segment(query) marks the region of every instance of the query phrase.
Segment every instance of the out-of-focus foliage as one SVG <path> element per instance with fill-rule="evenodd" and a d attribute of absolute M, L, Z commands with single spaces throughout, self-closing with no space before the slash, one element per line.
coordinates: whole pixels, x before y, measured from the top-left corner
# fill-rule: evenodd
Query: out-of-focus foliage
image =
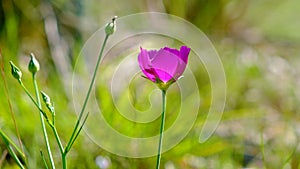
<path fill-rule="evenodd" d="M 0 5 L 0 48 L 3 56 L 5 76 L 8 88 L 9 97 L 5 94 L 4 79 L 0 79 L 0 127 L 17 143 L 16 135 L 9 106 L 8 99 L 12 102 L 12 109 L 15 114 L 22 140 L 29 158 L 31 168 L 39 168 L 43 165 L 39 153 L 40 149 L 45 150 L 37 111 L 10 74 L 9 60 L 13 60 L 23 71 L 23 82 L 33 91 L 30 74 L 26 73 L 29 53 L 34 52 L 41 65 L 41 69 L 38 74 L 40 88 L 50 94 L 57 111 L 57 127 L 65 143 L 69 137 L 76 120 L 69 89 L 70 81 L 66 78 L 72 72 L 77 56 L 87 38 L 115 15 L 124 16 L 136 13 L 149 11 L 164 12 L 184 18 L 197 26 L 211 39 L 217 50 L 224 65 L 227 81 L 227 100 L 224 115 L 220 124 L 213 137 L 203 144 L 198 143 L 198 136 L 207 114 L 211 100 L 209 78 L 204 67 L 199 67 L 196 76 L 201 96 L 201 105 L 196 123 L 185 139 L 173 149 L 163 154 L 162 163 L 166 169 L 233 168 L 251 167 L 258 168 L 299 168 L 299 130 L 300 118 L 299 113 L 300 91 L 299 87 L 300 79 L 300 24 L 299 20 L 300 2 L 296 0 L 281 1 L 277 0 L 254 1 L 246 0 L 127 0 L 105 0 L 101 1 L 91 0 L 74 0 L 70 1 L 62 0 L 49 1 L 45 0 L 1 0 Z M 103 160 L 110 164 L 110 168 L 154 168 L 155 158 L 131 159 L 117 156 L 105 151 L 93 143 L 85 134 L 81 134 L 69 157 L 69 168 L 96 168 Z M 113 107 L 108 87 L 99 85 L 99 93 L 97 97 L 103 100 L 103 106 L 107 111 L 106 118 L 114 126 L 123 120 Z M 16 168 L 16 164 L 8 154 L 4 144 L 1 139 L 0 144 L 0 168 Z M 129 122 L 129 127 L 119 129 L 124 133 L 131 136 L 146 136 L 156 134 L 156 129 L 147 126 L 139 126 L 143 131 L 133 132 Z M 53 139 L 51 143 L 53 148 L 55 160 L 60 161 L 58 150 Z M 149 103 L 137 102 L 137 108 L 147 107 Z M 172 115 L 167 124 L 167 128 L 176 117 Z M 170 92 L 169 102 L 177 103 Z M 170 105 L 169 109 L 175 112 Z"/>

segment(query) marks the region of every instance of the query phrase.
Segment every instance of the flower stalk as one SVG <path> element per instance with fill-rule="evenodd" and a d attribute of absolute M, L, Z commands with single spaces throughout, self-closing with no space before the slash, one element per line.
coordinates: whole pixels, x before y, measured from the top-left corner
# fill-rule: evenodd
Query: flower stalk
<path fill-rule="evenodd" d="M 162 113 L 160 129 L 160 133 L 158 147 L 157 159 L 156 164 L 156 169 L 159 169 L 160 165 L 161 157 L 162 147 L 163 135 L 164 127 L 165 119 L 166 103 L 166 90 L 161 90 L 162 92 Z"/>
<path fill-rule="evenodd" d="M 103 53 L 105 47 L 108 39 L 110 35 L 111 35 L 115 32 L 116 28 L 116 22 L 117 16 L 116 16 L 114 17 L 113 17 L 111 22 L 106 25 L 105 30 L 106 35 L 101 48 L 97 61 L 93 74 L 92 79 L 89 86 L 84 102 L 81 110 L 77 121 L 71 136 L 66 147 L 66 151 L 68 152 L 72 146 L 82 128 L 83 125 L 82 124 L 80 128 L 79 125 L 83 116 L 86 106 L 90 96 L 90 94 L 94 85 L 97 73 Z M 87 116 L 86 116 L 84 122 L 87 118 Z"/>
<path fill-rule="evenodd" d="M 140 47 L 140 52 L 138 56 L 138 62 L 141 69 L 145 76 L 142 76 L 155 83 L 162 92 L 162 113 L 160 129 L 160 134 L 159 138 L 156 165 L 156 169 L 159 169 L 161 161 L 161 157 L 163 140 L 163 135 L 165 119 L 166 103 L 166 92 L 170 85 L 174 83 L 181 78 L 184 71 L 186 67 L 190 50 L 187 46 L 181 46 L 179 50 L 167 47 L 162 48 L 158 50 L 147 50 Z"/>
<path fill-rule="evenodd" d="M 41 108 L 42 108 L 39 93 L 39 91 L 36 79 L 36 74 L 38 70 L 39 72 L 40 67 L 38 62 L 33 54 L 31 53 L 30 55 L 31 59 L 28 66 L 28 70 L 32 73 L 33 84 L 35 92 L 37 103 L 40 110 Z M 46 129 L 45 122 L 43 117 L 43 113 L 40 111 L 40 119 L 43 135 L 46 146 L 48 156 L 50 161 L 51 169 L 55 169 L 55 166 L 53 158 L 51 151 L 50 142 L 49 144 L 48 134 Z"/>

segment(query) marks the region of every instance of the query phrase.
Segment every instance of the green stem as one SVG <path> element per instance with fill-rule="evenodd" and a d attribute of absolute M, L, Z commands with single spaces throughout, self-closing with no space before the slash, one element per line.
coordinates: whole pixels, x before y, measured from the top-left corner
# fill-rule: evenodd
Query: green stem
<path fill-rule="evenodd" d="M 263 168 L 266 169 L 265 153 L 264 147 L 264 143 L 263 130 L 262 130 L 260 134 L 261 142 L 261 148 L 262 158 L 263 164 Z"/>
<path fill-rule="evenodd" d="M 53 124 L 49 123 L 50 126 L 52 130 L 54 135 L 60 151 L 63 165 L 63 169 L 67 169 L 67 165 L 66 156 L 67 154 L 64 150 L 64 148 L 62 144 L 59 136 L 55 126 Z"/>
<path fill-rule="evenodd" d="M 25 169 L 25 168 L 14 151 L 11 145 L 12 143 L 9 139 L 4 133 L 0 132 L 0 136 L 1 136 L 4 142 L 5 143 L 8 150 L 10 154 L 21 169 Z M 20 150 L 16 150 L 19 151 L 20 153 Z"/>
<path fill-rule="evenodd" d="M 59 149 L 62 156 L 64 153 L 64 149 L 62 144 L 60 140 L 60 138 L 57 131 L 55 126 L 51 125 L 49 126 L 52 128 L 53 132 L 54 135 L 56 140 L 59 147 Z"/>
<path fill-rule="evenodd" d="M 11 146 L 9 145 L 7 146 L 9 153 L 10 151 L 10 155 L 12 155 L 12 156 L 18 165 L 21 169 L 25 169 L 25 168 L 21 162 L 18 157 L 15 153 Z"/>
<path fill-rule="evenodd" d="M 31 100 L 40 111 L 42 115 L 43 115 L 46 120 L 46 121 L 51 128 L 56 139 L 57 143 L 59 147 L 62 158 L 63 161 L 61 162 L 66 163 L 65 157 L 66 159 L 66 154 L 64 150 L 64 147 L 63 147 L 58 134 L 56 128 L 49 120 L 49 119 L 44 111 L 40 108 L 38 104 L 31 95 L 27 89 L 22 82 L 20 78 L 18 81 L 21 86 L 25 92 Z M 66 169 L 65 167 L 64 169 Z M 66 164 L 65 165 L 66 167 Z"/>
<path fill-rule="evenodd" d="M 74 142 L 74 139 L 77 134 L 79 125 L 85 110 L 90 94 L 92 90 L 92 88 L 95 82 L 95 80 L 97 73 L 98 67 L 99 67 L 102 56 L 107 40 L 109 36 L 110 35 L 106 35 L 104 41 L 102 45 L 101 51 L 100 51 L 96 65 L 91 82 L 89 86 L 89 88 L 84 101 L 83 106 L 80 113 L 77 121 L 72 134 L 70 139 L 67 144 L 66 149 L 67 153 L 69 151 L 71 147 L 73 142 Z"/>
<path fill-rule="evenodd" d="M 1 128 L 0 130 L 0 135 L 3 139 L 4 140 L 10 144 L 14 149 L 15 147 L 15 149 L 21 156 L 24 161 L 25 159 L 25 155 L 21 149 L 6 135 L 2 130 Z"/>
<path fill-rule="evenodd" d="M 31 95 L 30 93 L 24 85 L 22 81 L 21 80 L 20 78 L 18 81 L 21 86 L 27 95 L 31 100 L 34 104 L 39 110 L 42 114 L 46 120 L 46 121 L 50 126 L 51 124 L 51 123 L 48 118 L 45 112 L 40 108 L 38 104 L 35 100 Z"/>
<path fill-rule="evenodd" d="M 40 154 L 44 163 L 46 169 L 48 169 L 48 165 L 45 159 L 44 155 L 42 151 L 40 151 Z"/>
<path fill-rule="evenodd" d="M 157 160 L 156 165 L 156 169 L 159 169 L 160 165 L 161 155 L 162 144 L 163 136 L 164 127 L 165 119 L 166 101 L 166 90 L 162 90 L 162 115 L 161 120 L 160 133 L 159 142 L 158 149 Z"/>
<path fill-rule="evenodd" d="M 55 169 L 55 166 L 53 158 L 51 151 L 51 148 L 49 142 L 47 131 L 46 129 L 44 120 L 42 112 L 40 112 L 40 118 L 43 134 L 44 139 L 46 144 L 47 152 L 50 160 L 51 168 L 54 169 Z M 41 106 L 41 102 L 40 100 L 38 86 L 36 81 L 36 77 L 34 73 L 32 74 L 33 78 L 33 82 L 35 93 L 37 99 L 37 103 L 40 109 L 42 108 Z"/>
<path fill-rule="evenodd" d="M 67 153 L 64 153 L 62 156 L 62 161 L 63 169 L 67 169 L 67 161 L 66 157 Z"/>

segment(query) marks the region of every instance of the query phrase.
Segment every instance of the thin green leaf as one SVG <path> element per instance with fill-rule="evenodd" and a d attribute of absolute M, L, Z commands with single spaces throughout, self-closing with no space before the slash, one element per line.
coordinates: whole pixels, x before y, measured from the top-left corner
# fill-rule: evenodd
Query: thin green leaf
<path fill-rule="evenodd" d="M 7 100 L 10 112 L 11 112 L 12 119 L 14 124 L 14 128 L 15 128 L 18 139 L 19 144 L 23 153 L 24 153 L 24 151 L 20 135 L 19 130 L 17 125 L 15 116 L 14 112 L 12 108 L 12 104 L 11 103 L 9 94 L 7 85 L 5 72 L 4 69 L 4 63 L 1 48 L 0 50 L 0 60 L 1 74 L 2 80 L 3 78 L 4 89 Z"/>
<path fill-rule="evenodd" d="M 40 151 L 40 154 L 44 163 L 46 169 L 50 169 L 49 168 L 46 161 L 42 151 Z"/>
<path fill-rule="evenodd" d="M 86 122 L 89 115 L 89 114 L 88 112 L 84 119 L 81 126 L 80 127 L 75 135 L 75 136 L 70 145 L 71 146 L 66 148 L 66 152 L 68 152 L 69 151 L 76 140 L 81 131 L 83 127 Z"/>
<path fill-rule="evenodd" d="M 25 155 L 17 145 L 3 132 L 1 128 L 0 130 L 0 134 L 4 141 L 6 141 L 14 148 L 15 148 L 18 153 L 22 156 L 23 160 L 25 160 Z"/>
<path fill-rule="evenodd" d="M 25 169 L 25 168 L 19 159 L 19 158 L 14 151 L 11 145 L 16 145 L 3 133 L 0 129 L 0 134 L 10 154 L 21 169 Z M 14 144 L 11 144 L 12 143 Z"/>

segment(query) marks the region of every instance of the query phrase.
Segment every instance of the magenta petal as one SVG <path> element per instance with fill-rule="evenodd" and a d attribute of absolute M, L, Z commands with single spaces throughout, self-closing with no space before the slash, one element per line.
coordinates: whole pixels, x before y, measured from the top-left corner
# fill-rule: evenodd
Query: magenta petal
<path fill-rule="evenodd" d="M 180 54 L 179 50 L 167 47 L 164 47 L 163 49 L 172 53 L 177 56 L 181 55 Z"/>
<path fill-rule="evenodd" d="M 177 73 L 177 65 L 181 62 L 182 62 L 180 58 L 179 59 L 176 55 L 166 50 L 163 49 L 159 50 L 157 54 L 152 61 L 152 66 L 156 73 L 157 78 L 166 83 L 167 82 L 174 78 L 176 78 L 175 77 Z"/>
<path fill-rule="evenodd" d="M 188 58 L 188 56 L 190 52 L 190 48 L 189 48 L 186 46 L 181 46 L 180 51 L 180 55 L 179 56 L 185 63 L 186 64 L 187 64 Z"/>
<path fill-rule="evenodd" d="M 178 80 L 179 77 L 181 77 L 186 68 L 186 63 L 180 59 L 180 63 L 179 61 L 178 63 L 176 71 L 176 74 L 174 74 L 174 79 L 177 80 Z"/>
<path fill-rule="evenodd" d="M 152 59 L 153 61 L 153 59 L 156 55 L 158 52 L 157 50 L 151 50 L 149 51 L 148 52 L 150 62 Z"/>
<path fill-rule="evenodd" d="M 155 73 L 152 69 L 151 63 L 150 60 L 148 51 L 144 49 L 140 48 L 141 51 L 140 52 L 138 56 L 138 59 L 139 65 L 141 69 L 147 78 L 154 82 L 156 82 L 156 78 L 154 74 Z"/>
<path fill-rule="evenodd" d="M 152 82 L 156 82 L 156 73 L 154 69 L 146 69 L 144 70 L 143 71 L 143 72 L 149 80 L 154 81 Z"/>
<path fill-rule="evenodd" d="M 139 65 L 146 77 L 150 80 L 156 83 L 160 81 L 164 83 L 167 83 L 173 80 L 178 80 L 178 79 L 183 73 L 186 67 L 187 62 L 189 53 L 191 49 L 185 46 L 182 46 L 179 50 L 171 48 L 166 47 L 162 48 L 158 51 L 156 50 L 152 50 L 148 51 L 142 48 L 138 56 L 138 59 Z M 156 80 L 159 79 L 159 81 Z"/>

